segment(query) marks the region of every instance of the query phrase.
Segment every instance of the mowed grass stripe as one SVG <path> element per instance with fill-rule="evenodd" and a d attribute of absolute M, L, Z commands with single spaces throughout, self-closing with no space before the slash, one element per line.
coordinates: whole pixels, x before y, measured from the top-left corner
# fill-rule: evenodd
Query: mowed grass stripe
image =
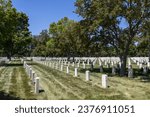
<path fill-rule="evenodd" d="M 10 95 L 19 99 L 35 99 L 32 88 L 31 88 L 29 79 L 25 72 L 23 67 L 21 65 L 20 67 L 20 62 L 16 61 L 18 62 L 11 62 L 10 65 L 8 65 L 2 73 L 1 82 L 4 83 L 0 85 L 1 89 L 3 89 L 3 91 L 10 94 Z M 18 63 L 18 67 L 17 65 Z"/>
<path fill-rule="evenodd" d="M 17 96 L 17 89 L 18 91 L 17 84 L 17 79 L 18 75 L 17 68 L 15 67 L 13 67 L 11 78 L 11 84 L 9 88 L 9 94 L 14 95 L 12 96 Z"/>
<path fill-rule="evenodd" d="M 54 76 L 50 73 L 46 71 L 45 71 L 40 67 L 42 66 L 33 66 L 37 72 L 40 76 L 41 78 L 40 77 L 41 81 L 45 82 L 43 84 L 43 85 L 41 84 L 43 88 L 44 88 L 46 92 L 44 93 L 47 93 L 48 98 L 49 97 L 48 99 L 80 99 L 81 97 L 75 94 L 74 93 L 74 92 L 69 89 L 57 80 L 56 80 L 55 76 Z"/>
<path fill-rule="evenodd" d="M 21 84 L 17 87 L 22 87 L 20 91 L 23 91 L 24 95 L 24 98 L 27 99 L 35 99 L 36 98 L 34 94 L 34 89 L 33 91 L 34 87 L 33 89 L 34 85 L 31 84 L 31 80 L 30 79 L 25 72 L 25 69 L 22 67 L 20 67 L 18 71 L 19 71 L 18 82 L 21 82 L 16 84 Z"/>
<path fill-rule="evenodd" d="M 4 70 L 7 68 L 5 67 L 0 67 L 0 79 L 2 75 Z"/>
<path fill-rule="evenodd" d="M 66 86 L 68 90 L 72 90 L 75 93 L 82 96 L 81 100 L 82 99 L 115 99 L 119 97 L 121 98 L 119 99 L 125 99 L 125 97 L 123 97 L 122 93 L 118 93 L 117 91 L 117 93 L 113 91 L 113 95 L 110 95 L 111 90 L 107 89 L 103 89 L 97 86 L 94 86 L 92 85 L 88 82 L 86 82 L 78 78 L 74 78 L 70 75 L 67 75 L 62 72 L 61 72 L 54 70 L 50 69 L 50 68 L 43 65 L 39 65 L 38 63 L 38 66 L 46 72 L 50 74 L 53 74 L 55 79 L 59 80 L 59 82 L 60 82 L 65 86 Z"/>
<path fill-rule="evenodd" d="M 1 71 L 0 76 L 0 90 L 4 90 L 3 86 L 4 88 L 5 85 L 5 83 L 9 78 L 8 79 L 9 75 L 10 70 L 8 73 L 9 68 L 8 70 L 8 67 L 4 67 Z"/>

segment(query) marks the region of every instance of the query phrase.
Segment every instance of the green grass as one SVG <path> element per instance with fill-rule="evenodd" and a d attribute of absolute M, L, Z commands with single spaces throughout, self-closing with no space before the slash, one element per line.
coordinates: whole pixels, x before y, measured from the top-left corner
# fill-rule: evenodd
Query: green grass
<path fill-rule="evenodd" d="M 20 61 L 13 61 L 8 65 L 4 67 L 0 68 L 0 99 L 25 99 L 33 100 L 31 99 L 46 100 L 100 100 L 141 100 L 141 99 L 145 100 L 150 99 L 150 89 L 149 74 L 147 75 L 143 75 L 141 71 L 137 69 L 137 65 L 134 65 L 134 70 L 136 74 L 134 78 L 120 77 L 117 75 L 115 76 L 111 75 L 111 69 L 107 68 L 104 65 L 104 73 L 107 73 L 109 76 L 109 86 L 106 90 L 101 87 L 101 77 L 102 73 L 99 73 L 99 69 L 97 65 L 92 72 L 91 70 L 91 72 L 90 81 L 85 81 L 85 70 L 82 69 L 82 64 L 79 69 L 78 78 L 74 77 L 74 67 L 70 67 L 70 73 L 66 75 L 66 67 L 64 67 L 64 71 L 62 72 L 58 70 L 39 64 L 31 62 L 30 63 L 37 76 L 40 78 L 40 85 L 41 89 L 39 94 L 34 94 L 34 86 L 31 82 L 31 80 L 26 73 L 24 68 Z M 86 66 L 86 69 L 89 69 L 90 66 Z M 145 76 L 144 79 L 140 77 Z"/>
<path fill-rule="evenodd" d="M 14 61 L 4 67 L 3 70 L 3 72 L 0 72 L 1 73 L 0 76 L 0 92 L 1 96 L 0 99 L 35 99 L 32 87 L 30 84 L 30 80 L 26 74 L 24 70 L 23 65 L 19 62 L 21 61 Z"/>

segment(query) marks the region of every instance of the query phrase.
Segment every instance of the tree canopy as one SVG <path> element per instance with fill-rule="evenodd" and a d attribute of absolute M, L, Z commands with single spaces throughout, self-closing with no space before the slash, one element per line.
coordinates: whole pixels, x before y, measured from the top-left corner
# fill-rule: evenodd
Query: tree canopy
<path fill-rule="evenodd" d="M 117 55 L 120 57 L 121 63 L 121 74 L 123 75 L 125 74 L 126 62 L 127 57 L 129 54 L 130 46 L 132 45 L 135 38 L 140 36 L 142 32 L 140 31 L 142 30 L 145 23 L 149 18 L 150 14 L 150 4 L 148 0 L 142 0 L 144 1 L 138 0 L 89 0 L 77 0 L 75 4 L 76 8 L 77 6 L 76 13 L 83 17 L 83 21 L 85 25 L 85 28 L 87 28 L 89 32 L 90 36 L 91 39 L 95 38 L 99 39 L 97 41 L 103 42 L 108 46 L 113 46 Z M 122 26 L 122 24 L 123 23 L 126 25 Z"/>
<path fill-rule="evenodd" d="M 2 49 L 0 50 L 3 50 L 3 54 L 7 56 L 9 59 L 14 55 L 21 56 L 28 48 L 28 44 L 29 44 L 31 39 L 30 37 L 30 33 L 28 27 L 29 26 L 28 21 L 28 17 L 25 13 L 19 12 L 13 7 L 11 1 L 9 0 L 0 0 L 0 43 L 1 41 L 0 46 Z"/>

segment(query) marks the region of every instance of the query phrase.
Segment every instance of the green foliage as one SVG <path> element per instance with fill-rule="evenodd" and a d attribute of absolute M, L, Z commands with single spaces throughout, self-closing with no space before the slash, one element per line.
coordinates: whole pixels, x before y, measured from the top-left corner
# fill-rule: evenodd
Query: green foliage
<path fill-rule="evenodd" d="M 47 30 L 41 30 L 43 31 L 39 34 L 41 35 L 37 35 L 32 37 L 31 48 L 31 55 L 34 56 L 47 56 L 48 54 L 48 50 L 46 49 L 48 49 L 46 45 L 47 45 L 47 41 L 48 42 L 50 38 Z"/>
<path fill-rule="evenodd" d="M 1 44 L 0 44 L 3 49 L 3 51 L 6 55 L 9 58 L 14 55 L 23 55 L 23 54 L 26 50 L 27 46 L 30 42 L 31 38 L 30 37 L 30 33 L 28 29 L 29 24 L 28 23 L 28 16 L 25 14 L 21 12 L 19 12 L 14 8 L 13 8 L 10 0 L 1 0 L 0 3 L 0 18 L 3 20 L 0 20 L 0 40 Z"/>
<path fill-rule="evenodd" d="M 70 20 L 66 17 L 64 17 L 64 18 L 60 20 L 56 23 L 54 23 L 50 24 L 49 32 L 51 36 L 51 38 L 54 40 L 51 42 L 49 42 L 50 44 L 50 48 L 52 47 L 51 45 L 55 46 L 53 48 L 55 47 L 55 55 L 68 56 L 78 56 L 84 53 L 86 45 L 86 44 L 88 41 L 88 40 L 85 34 L 82 33 L 82 28 L 79 23 L 72 20 Z M 52 42 L 54 43 L 52 44 L 51 44 Z"/>
<path fill-rule="evenodd" d="M 83 17 L 83 26 L 88 30 L 90 39 L 97 39 L 97 42 L 104 44 L 106 47 L 111 46 L 115 49 L 117 56 L 121 56 L 120 57 L 122 63 L 121 68 L 121 74 L 123 75 L 125 74 L 126 60 L 127 56 L 129 55 L 130 47 L 131 46 L 133 42 L 135 37 L 138 37 L 141 33 L 140 31 L 142 30 L 145 23 L 149 18 L 150 12 L 149 2 L 145 0 L 144 1 L 138 0 L 88 0 L 77 0 L 75 4 L 76 8 L 77 6 L 76 13 Z M 126 25 L 122 27 L 123 20 Z"/>

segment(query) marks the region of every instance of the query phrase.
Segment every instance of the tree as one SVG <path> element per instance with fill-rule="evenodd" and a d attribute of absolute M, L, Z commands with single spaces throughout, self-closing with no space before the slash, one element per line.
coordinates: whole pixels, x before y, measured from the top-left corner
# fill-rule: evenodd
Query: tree
<path fill-rule="evenodd" d="M 48 54 L 47 45 L 46 45 L 50 38 L 47 30 L 42 30 L 40 34 L 32 37 L 31 50 L 32 51 L 31 54 L 33 56 L 44 56 L 44 57 L 48 56 Z"/>
<path fill-rule="evenodd" d="M 142 30 L 142 37 L 143 37 L 145 42 L 147 42 L 147 44 L 148 54 L 147 54 L 149 57 L 149 63 L 150 61 L 150 17 L 148 17 L 145 22 Z"/>
<path fill-rule="evenodd" d="M 56 45 L 54 39 L 49 39 L 51 40 L 47 41 L 46 45 L 47 49 L 47 52 L 49 56 L 55 56 L 56 50 L 55 51 L 56 47 L 55 48 Z"/>
<path fill-rule="evenodd" d="M 72 56 L 72 57 L 81 55 L 82 54 L 83 54 L 85 49 L 84 49 L 86 44 L 88 41 L 85 35 L 82 34 L 82 28 L 79 23 L 74 21 L 75 20 L 70 20 L 66 17 L 64 17 L 64 18 L 60 20 L 56 23 L 54 23 L 50 24 L 49 32 L 51 37 L 53 40 L 56 48 L 55 49 L 55 54 L 56 52 L 58 57 L 58 55 L 63 56 L 68 56 L 68 58 Z"/>
<path fill-rule="evenodd" d="M 125 75 L 126 64 L 128 53 L 129 55 L 130 45 L 132 44 L 135 37 L 140 35 L 140 31 L 143 27 L 143 25 L 145 21 L 150 15 L 150 9 L 148 0 L 98 0 L 77 0 L 75 4 L 76 8 L 77 6 L 76 13 L 83 17 L 83 21 L 86 22 L 85 28 L 87 28 L 89 32 L 90 38 L 91 39 L 95 37 L 96 38 L 101 42 L 108 46 L 112 46 L 115 48 L 116 54 L 120 57 L 121 63 L 121 73 L 120 71 L 121 77 Z M 123 23 L 127 24 L 123 27 L 122 25 Z"/>
<path fill-rule="evenodd" d="M 28 27 L 29 26 L 28 21 L 28 16 L 25 14 L 21 12 L 16 12 L 18 11 L 14 8 L 12 6 L 11 0 L 1 0 L 0 3 L 0 8 L 2 13 L 0 13 L 0 17 L 2 20 L 0 22 L 1 23 L 0 30 L 0 37 L 1 45 L 3 49 L 4 52 L 8 58 L 9 59 L 11 60 L 11 56 L 15 55 L 23 55 L 27 48 L 28 48 L 28 44 L 29 44 L 31 39 L 30 37 L 30 33 Z"/>

